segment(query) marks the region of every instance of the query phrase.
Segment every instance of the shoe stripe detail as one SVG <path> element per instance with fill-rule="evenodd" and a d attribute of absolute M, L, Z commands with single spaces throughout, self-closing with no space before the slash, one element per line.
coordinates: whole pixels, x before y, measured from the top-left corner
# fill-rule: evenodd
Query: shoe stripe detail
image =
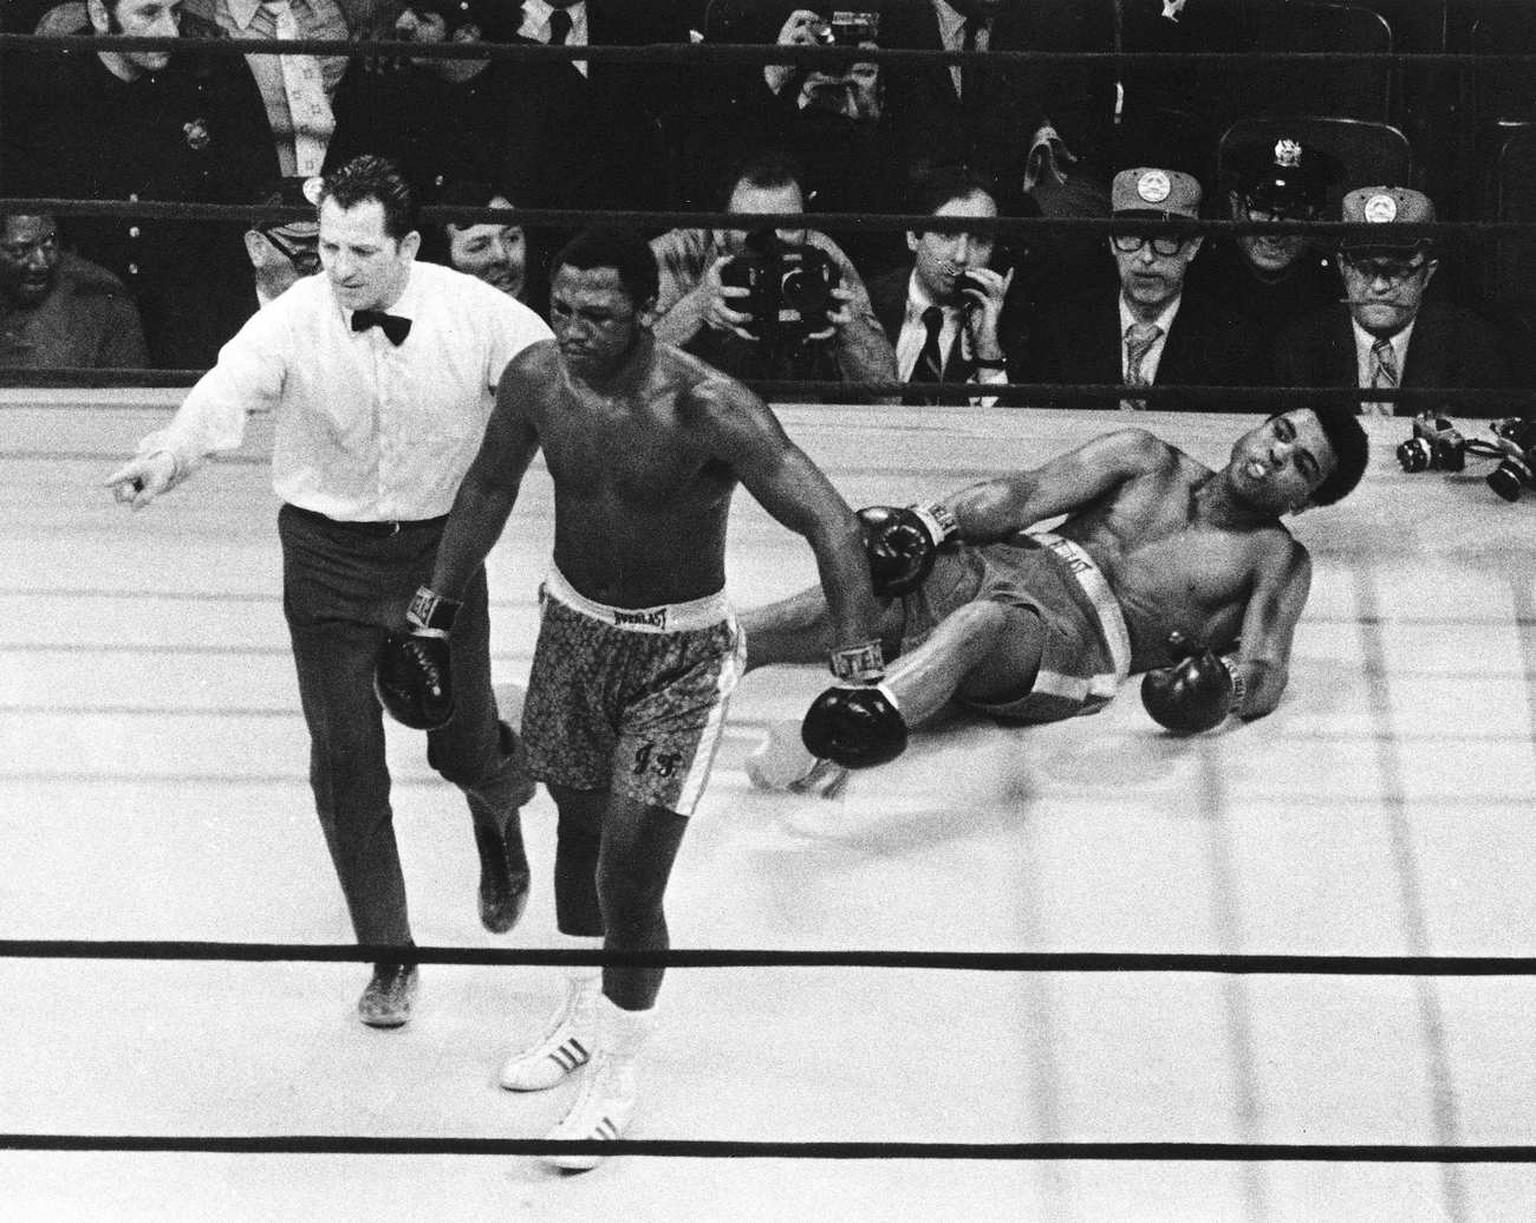
<path fill-rule="evenodd" d="M 551 1051 L 547 1056 L 565 1071 L 569 1072 L 586 1063 L 589 1058 L 587 1052 L 577 1039 L 572 1038 Z"/>

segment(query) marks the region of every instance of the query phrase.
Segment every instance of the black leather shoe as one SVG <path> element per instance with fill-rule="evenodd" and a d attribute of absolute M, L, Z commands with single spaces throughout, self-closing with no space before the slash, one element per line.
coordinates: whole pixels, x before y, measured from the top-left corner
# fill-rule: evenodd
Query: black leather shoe
<path fill-rule="evenodd" d="M 493 933 L 506 933 L 516 925 L 526 908 L 530 886 L 531 874 L 523 845 L 519 821 L 515 813 L 508 822 L 504 834 L 484 824 L 475 824 L 475 835 L 481 863 L 481 873 L 478 891 L 480 919 L 484 928 Z"/>
<path fill-rule="evenodd" d="M 381 962 L 375 964 L 372 977 L 358 1003 L 359 1016 L 365 1025 L 377 1028 L 394 1028 L 402 1026 L 409 1020 L 412 1004 L 418 988 L 418 969 L 414 963 Z"/>

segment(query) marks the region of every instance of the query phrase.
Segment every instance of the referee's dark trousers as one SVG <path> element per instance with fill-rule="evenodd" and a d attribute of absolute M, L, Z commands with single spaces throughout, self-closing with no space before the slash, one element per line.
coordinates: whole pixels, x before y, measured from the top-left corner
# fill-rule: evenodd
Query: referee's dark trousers
<path fill-rule="evenodd" d="M 311 738 L 310 778 L 319 817 L 359 943 L 403 946 L 412 944 L 403 876 L 392 823 L 383 713 L 373 689 L 373 667 L 385 633 L 404 624 L 405 609 L 418 586 L 429 582 L 444 519 L 398 523 L 347 523 L 284 504 L 278 522 L 283 555 L 284 612 L 290 631 L 303 711 Z M 527 780 L 508 750 L 512 739 L 500 729 L 490 679 L 487 585 L 483 567 L 471 581 L 452 633 L 452 677 L 457 711 L 448 725 L 427 735 L 428 761 L 445 778 L 466 792 L 474 820 L 517 819 L 516 806 L 527 797 Z"/>

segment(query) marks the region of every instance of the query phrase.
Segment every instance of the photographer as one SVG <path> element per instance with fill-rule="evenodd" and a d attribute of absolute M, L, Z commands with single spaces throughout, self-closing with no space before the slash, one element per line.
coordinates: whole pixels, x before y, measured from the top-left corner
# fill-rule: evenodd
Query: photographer
<path fill-rule="evenodd" d="M 673 229 L 650 242 L 661 272 L 655 335 L 706 360 L 728 374 L 743 379 L 808 379 L 843 382 L 850 390 L 844 395 L 773 396 L 782 399 L 896 402 L 858 389 L 872 383 L 897 381 L 894 351 L 873 312 L 864 283 L 848 257 L 825 235 L 803 228 L 750 236 L 743 230 Z M 797 170 L 784 156 L 769 152 L 747 160 L 733 176 L 724 206 L 727 213 L 801 215 L 805 207 Z M 771 308 L 774 283 L 794 291 L 805 282 L 821 283 L 821 309 L 796 309 L 796 303 L 780 300 L 778 311 Z M 753 314 L 753 302 L 771 304 Z M 782 276 L 760 274 L 782 268 Z"/>
<path fill-rule="evenodd" d="M 819 213 L 877 213 L 888 209 L 889 201 L 907 189 L 893 126 L 884 118 L 884 78 L 880 63 L 851 56 L 845 61 L 823 62 L 814 66 L 766 65 L 761 69 L 763 85 L 743 99 L 747 129 L 761 134 L 760 143 L 787 150 L 802 170 L 801 185 Z M 820 15 L 808 8 L 796 8 L 785 21 L 777 40 L 779 45 L 877 49 L 880 16 L 874 5 L 822 7 Z M 900 234 L 886 229 L 840 233 L 841 246 L 869 279 L 905 262 Z"/>

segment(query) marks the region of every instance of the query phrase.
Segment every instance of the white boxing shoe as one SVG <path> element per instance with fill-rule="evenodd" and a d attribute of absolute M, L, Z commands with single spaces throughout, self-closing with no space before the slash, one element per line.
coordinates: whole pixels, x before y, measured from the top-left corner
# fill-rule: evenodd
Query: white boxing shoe
<path fill-rule="evenodd" d="M 800 723 L 786 720 L 771 727 L 765 740 L 746 759 L 744 767 L 753 786 L 761 790 L 815 795 L 830 799 L 840 794 L 848 779 L 848 769 L 832 761 L 817 757 L 806 748 L 802 740 Z"/>
<path fill-rule="evenodd" d="M 637 1107 L 635 1060 L 604 1051 L 598 1054 L 586 1072 L 581 1088 L 567 1114 L 546 1136 L 546 1140 L 608 1142 L 619 1140 L 632 1120 Z M 559 1168 L 571 1171 L 584 1171 L 594 1169 L 606 1156 L 598 1152 L 546 1155 L 548 1162 Z"/>
<path fill-rule="evenodd" d="M 513 1091 L 540 1091 L 550 1089 L 589 1061 L 596 1046 L 596 1005 L 600 992 L 600 976 L 568 979 L 566 997 L 540 1040 L 528 1049 L 509 1058 L 502 1068 L 499 1081 L 502 1088 Z"/>

